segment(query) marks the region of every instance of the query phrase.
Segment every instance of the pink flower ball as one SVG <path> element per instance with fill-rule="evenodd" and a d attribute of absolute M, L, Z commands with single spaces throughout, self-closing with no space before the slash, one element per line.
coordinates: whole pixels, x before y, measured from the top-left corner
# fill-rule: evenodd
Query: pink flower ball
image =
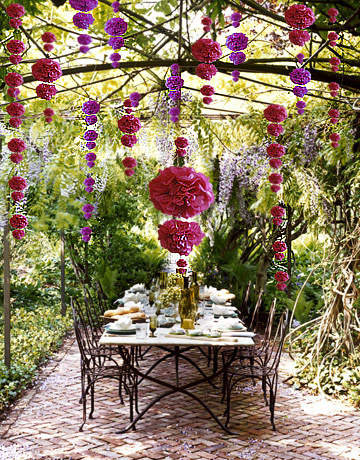
<path fill-rule="evenodd" d="M 334 17 L 330 17 L 329 20 L 330 23 L 336 23 L 337 19 L 335 16 Z"/>
<path fill-rule="evenodd" d="M 331 41 L 330 40 L 329 45 L 333 47 L 337 46 L 337 42 L 335 41 Z"/>
<path fill-rule="evenodd" d="M 338 57 L 337 57 L 334 56 L 329 59 L 329 63 L 334 66 L 336 66 L 340 65 L 341 61 Z"/>
<path fill-rule="evenodd" d="M 19 118 L 11 118 L 10 120 L 9 118 L 9 123 L 11 127 L 16 128 L 20 127 L 22 123 L 22 120 Z"/>
<path fill-rule="evenodd" d="M 129 169 L 125 169 L 125 172 L 124 170 L 125 175 L 129 177 L 133 176 L 135 172 L 134 169 L 133 169 L 127 168 Z"/>
<path fill-rule="evenodd" d="M 211 18 L 209 17 L 203 17 L 201 21 L 202 24 L 206 26 L 210 26 L 213 22 Z"/>
<path fill-rule="evenodd" d="M 24 115 L 25 111 L 25 109 L 23 105 L 17 102 L 11 102 L 6 108 L 7 112 L 10 116 L 17 117 Z"/>
<path fill-rule="evenodd" d="M 32 66 L 31 70 L 33 75 L 36 80 L 51 83 L 59 79 L 62 75 L 62 71 L 60 65 L 55 61 L 50 59 L 44 58 L 45 59 L 40 59 L 34 64 Z"/>
<path fill-rule="evenodd" d="M 340 113 L 339 110 L 335 109 L 330 109 L 328 112 L 329 117 L 334 118 L 339 118 Z"/>
<path fill-rule="evenodd" d="M 269 124 L 267 128 L 267 130 L 268 134 L 272 136 L 277 137 L 283 133 L 284 129 L 282 125 L 278 124 Z"/>
<path fill-rule="evenodd" d="M 283 253 L 275 253 L 274 256 L 275 259 L 279 261 L 283 260 L 285 258 L 285 254 Z"/>
<path fill-rule="evenodd" d="M 278 193 L 281 189 L 280 185 L 273 184 L 270 188 L 273 193 Z"/>
<path fill-rule="evenodd" d="M 6 84 L 10 87 L 17 87 L 22 85 L 24 81 L 22 76 L 19 74 L 15 72 L 8 72 L 10 73 L 6 74 L 4 80 Z"/>
<path fill-rule="evenodd" d="M 287 250 L 287 246 L 285 242 L 281 241 L 277 241 L 273 243 L 272 247 L 275 252 L 283 252 Z"/>
<path fill-rule="evenodd" d="M 273 224 L 276 226 L 280 226 L 282 223 L 283 222 L 281 218 L 274 218 L 273 220 Z"/>
<path fill-rule="evenodd" d="M 20 90 L 19 89 L 14 87 L 10 87 L 9 89 L 8 87 L 7 94 L 11 97 L 15 98 L 20 94 Z"/>
<path fill-rule="evenodd" d="M 51 85 L 43 83 L 40 83 L 36 88 L 36 93 L 39 98 L 46 100 L 50 100 L 57 94 L 57 90 L 55 86 L 56 85 Z"/>
<path fill-rule="evenodd" d="M 210 97 L 204 97 L 203 99 L 203 103 L 207 105 L 212 103 L 213 101 L 214 100 Z"/>
<path fill-rule="evenodd" d="M 277 289 L 281 291 L 284 291 L 287 287 L 288 286 L 284 283 L 277 283 L 276 286 Z"/>
<path fill-rule="evenodd" d="M 339 36 L 336 32 L 332 31 L 328 33 L 328 40 L 333 41 L 334 41 L 338 40 Z"/>
<path fill-rule="evenodd" d="M 10 156 L 10 161 L 11 161 L 16 164 L 18 164 L 23 160 L 23 156 L 21 154 L 17 153 L 12 153 Z"/>
<path fill-rule="evenodd" d="M 21 201 L 24 197 L 24 196 L 23 192 L 19 191 L 15 191 L 11 193 L 11 198 L 15 201 Z"/>
<path fill-rule="evenodd" d="M 22 55 L 17 54 L 13 54 L 9 56 L 9 60 L 13 65 L 17 65 L 23 60 L 21 56 Z"/>
<path fill-rule="evenodd" d="M 336 118 L 331 118 L 330 121 L 332 124 L 337 124 L 339 120 Z"/>
<path fill-rule="evenodd" d="M 303 30 L 293 30 L 289 32 L 289 41 L 293 44 L 297 46 L 304 46 L 310 39 L 310 35 L 307 31 Z"/>
<path fill-rule="evenodd" d="M 122 163 L 125 168 L 129 168 L 132 169 L 136 167 L 137 166 L 137 162 L 135 158 L 131 157 L 125 157 L 122 161 Z"/>
<path fill-rule="evenodd" d="M 54 33 L 50 32 L 45 32 L 41 37 L 44 42 L 50 44 L 55 42 L 56 41 L 56 37 Z"/>
<path fill-rule="evenodd" d="M 329 137 L 331 141 L 337 142 L 338 141 L 342 138 L 341 137 L 338 133 L 331 133 Z"/>
<path fill-rule="evenodd" d="M 174 142 L 176 147 L 182 149 L 188 147 L 189 143 L 188 139 L 183 137 L 177 137 Z"/>
<path fill-rule="evenodd" d="M 19 29 L 20 28 L 22 24 L 22 20 L 21 19 L 17 19 L 13 18 L 9 20 L 9 24 L 10 26 L 11 27 L 15 29 Z"/>
<path fill-rule="evenodd" d="M 216 75 L 217 71 L 216 67 L 212 64 L 211 64 L 201 63 L 203 64 L 199 64 L 196 68 L 196 73 L 199 78 L 210 81 L 212 77 Z"/>
<path fill-rule="evenodd" d="M 311 8 L 305 6 L 301 4 L 295 4 L 288 8 L 285 12 L 285 20 L 292 28 L 297 29 L 304 29 L 310 27 L 315 21 L 315 17 L 314 13 Z"/>
<path fill-rule="evenodd" d="M 17 230 L 13 230 L 12 234 L 15 239 L 20 240 L 25 236 L 25 231 L 21 229 L 15 229 Z"/>
<path fill-rule="evenodd" d="M 141 124 L 140 120 L 132 115 L 123 115 L 118 122 L 118 129 L 123 132 L 127 134 L 133 134 L 140 130 L 141 128 Z"/>
<path fill-rule="evenodd" d="M 267 148 L 267 152 L 270 157 L 275 158 L 281 158 L 285 153 L 285 148 L 283 145 L 276 143 L 271 143 Z"/>
<path fill-rule="evenodd" d="M 331 82 L 328 84 L 328 88 L 331 90 L 329 91 L 338 91 L 340 89 L 340 85 L 336 82 Z"/>
<path fill-rule="evenodd" d="M 338 148 L 339 147 L 339 143 L 337 142 L 332 142 L 331 144 L 333 148 Z"/>
<path fill-rule="evenodd" d="M 203 29 L 204 32 L 207 33 L 211 31 L 211 27 L 209 26 L 204 26 Z"/>
<path fill-rule="evenodd" d="M 125 147 L 130 147 L 130 148 L 134 146 L 137 142 L 137 137 L 134 135 L 124 135 L 121 137 L 121 141 L 122 145 L 127 146 Z"/>
<path fill-rule="evenodd" d="M 339 11 L 335 8 L 330 8 L 327 12 L 327 14 L 331 17 L 335 17 L 339 15 Z"/>
<path fill-rule="evenodd" d="M 280 123 L 284 121 L 287 117 L 288 115 L 286 110 L 283 106 L 276 104 L 272 104 L 270 105 L 264 109 L 264 117 L 269 121 L 275 123 Z"/>
<path fill-rule="evenodd" d="M 279 184 L 283 182 L 283 176 L 279 173 L 271 173 L 268 178 L 270 183 L 275 184 Z"/>
<path fill-rule="evenodd" d="M 337 66 L 333 66 L 332 65 L 331 70 L 336 73 L 337 72 L 339 71 L 339 67 Z"/>
<path fill-rule="evenodd" d="M 270 212 L 273 217 L 283 217 L 285 215 L 285 211 L 283 207 L 279 206 L 273 206 L 275 207 L 271 208 Z"/>
<path fill-rule="evenodd" d="M 209 64 L 217 60 L 222 56 L 222 52 L 220 44 L 211 39 L 203 38 L 196 41 L 192 46 L 191 51 L 194 58 L 199 61 Z"/>
<path fill-rule="evenodd" d="M 200 93 L 204 96 L 211 96 L 215 93 L 215 89 L 210 85 L 203 85 L 201 89 L 200 88 Z"/>
<path fill-rule="evenodd" d="M 48 52 L 51 52 L 54 48 L 54 46 L 52 44 L 48 43 L 47 42 L 44 46 L 44 50 Z"/>
<path fill-rule="evenodd" d="M 279 271 L 275 273 L 275 280 L 279 282 L 287 282 L 289 279 L 290 278 L 287 272 L 283 271 Z"/>
<path fill-rule="evenodd" d="M 331 91 L 330 93 L 331 97 L 337 97 L 338 96 L 338 92 L 336 91 Z"/>
<path fill-rule="evenodd" d="M 272 168 L 277 169 L 281 167 L 282 163 L 282 161 L 281 160 L 276 158 L 272 158 L 271 160 L 270 158 L 269 164 Z"/>
<path fill-rule="evenodd" d="M 53 122 L 53 118 L 51 117 L 45 117 L 45 122 L 48 123 L 52 123 Z"/>
<path fill-rule="evenodd" d="M 20 176 L 14 176 L 8 181 L 9 187 L 13 190 L 17 191 L 21 191 L 24 190 L 27 186 L 27 184 L 26 179 Z"/>
<path fill-rule="evenodd" d="M 12 54 L 22 54 L 25 50 L 25 45 L 22 41 L 18 40 L 11 40 L 7 43 L 6 47 L 8 51 Z"/>
<path fill-rule="evenodd" d="M 48 117 L 52 117 L 55 113 L 54 110 L 50 108 L 46 108 L 45 110 L 44 108 L 43 114 Z"/>
<path fill-rule="evenodd" d="M 24 7 L 20 4 L 16 3 L 12 3 L 6 8 L 6 12 L 10 17 L 18 19 L 19 18 L 23 16 L 24 16 L 25 12 L 26 12 Z"/>
<path fill-rule="evenodd" d="M 14 138 L 10 140 L 7 145 L 9 150 L 14 153 L 20 153 L 24 151 L 27 147 L 25 143 L 22 139 L 16 138 Z"/>

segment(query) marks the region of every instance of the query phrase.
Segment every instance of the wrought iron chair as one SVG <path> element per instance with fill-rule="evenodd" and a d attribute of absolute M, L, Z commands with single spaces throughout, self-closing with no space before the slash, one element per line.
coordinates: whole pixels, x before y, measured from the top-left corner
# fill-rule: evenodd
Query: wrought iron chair
<path fill-rule="evenodd" d="M 80 353 L 81 385 L 81 397 L 79 402 L 83 405 L 83 422 L 78 430 L 81 432 L 86 421 L 87 403 L 87 397 L 90 393 L 91 409 L 90 407 L 89 419 L 93 418 L 94 407 L 95 385 L 100 379 L 114 379 L 118 381 L 118 389 L 120 401 L 123 405 L 122 387 L 124 387 L 126 392 L 129 396 L 130 416 L 130 421 L 133 421 L 134 409 L 134 400 L 137 409 L 137 401 L 136 378 L 123 364 L 118 362 L 109 350 L 110 347 L 99 346 L 97 337 L 78 303 L 72 299 L 71 304 L 73 315 L 75 333 Z"/>
<path fill-rule="evenodd" d="M 273 339 L 271 339 L 271 332 L 263 341 L 260 353 L 253 356 L 252 364 L 248 364 L 243 360 L 238 360 L 232 361 L 231 358 L 225 362 L 224 369 L 226 388 L 226 408 L 225 412 L 226 420 L 225 425 L 228 426 L 230 418 L 231 402 L 231 394 L 235 386 L 241 381 L 247 379 L 256 379 L 262 381 L 262 387 L 265 404 L 270 408 L 270 418 L 273 430 L 276 431 L 274 420 L 274 415 L 278 381 L 278 368 L 285 338 L 288 319 L 288 312 L 286 311 L 281 316 L 280 321 Z M 267 387 L 269 390 L 269 402 L 267 398 Z"/>

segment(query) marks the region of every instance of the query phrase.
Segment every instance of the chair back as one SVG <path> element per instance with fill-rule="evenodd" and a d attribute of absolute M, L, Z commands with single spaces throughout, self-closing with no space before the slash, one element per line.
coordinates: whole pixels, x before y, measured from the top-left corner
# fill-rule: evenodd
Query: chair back
<path fill-rule="evenodd" d="M 268 341 L 269 345 L 266 349 L 262 360 L 264 366 L 266 366 L 268 370 L 276 371 L 279 365 L 281 355 L 286 335 L 286 331 L 288 324 L 289 314 L 287 309 L 282 314 L 274 336 L 273 338 L 269 337 Z"/>
<path fill-rule="evenodd" d="M 73 316 L 74 326 L 76 338 L 78 345 L 82 361 L 89 366 L 92 354 L 92 350 L 97 349 L 97 343 L 92 332 L 91 327 L 88 322 L 86 317 L 79 303 L 76 299 L 71 298 L 71 305 Z"/>
<path fill-rule="evenodd" d="M 256 303 L 255 306 L 250 324 L 250 330 L 255 331 L 257 326 L 259 310 L 262 302 L 263 292 L 264 292 L 263 289 L 261 289 Z"/>
<path fill-rule="evenodd" d="M 250 280 L 247 285 L 247 287 L 244 293 L 243 298 L 241 304 L 241 311 L 243 315 L 245 315 L 249 314 L 248 308 L 248 304 L 250 296 L 250 292 L 252 283 Z"/>

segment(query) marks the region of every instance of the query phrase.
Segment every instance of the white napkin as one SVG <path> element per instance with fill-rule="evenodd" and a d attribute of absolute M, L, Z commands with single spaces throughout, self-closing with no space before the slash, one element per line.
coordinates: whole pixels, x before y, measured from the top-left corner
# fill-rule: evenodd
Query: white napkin
<path fill-rule="evenodd" d="M 221 316 L 219 319 L 218 324 L 218 328 L 221 329 L 245 329 L 244 325 L 236 318 L 225 318 Z"/>
<path fill-rule="evenodd" d="M 211 293 L 210 296 L 210 300 L 216 304 L 220 304 L 222 305 L 226 303 L 228 299 L 229 298 L 224 295 L 222 295 L 219 292 L 215 293 Z"/>
<path fill-rule="evenodd" d="M 121 330 L 127 330 L 132 328 L 132 322 L 131 318 L 122 318 L 118 320 L 112 324 L 111 328 Z"/>
<path fill-rule="evenodd" d="M 125 291 L 125 295 L 123 299 L 125 303 L 126 302 L 130 301 L 137 302 L 139 301 L 139 293 L 134 293 L 127 291 Z"/>
<path fill-rule="evenodd" d="M 143 284 L 137 284 L 133 286 L 130 289 L 130 291 L 134 292 L 143 291 L 145 290 L 145 285 Z"/>
<path fill-rule="evenodd" d="M 214 315 L 232 314 L 237 309 L 234 307 L 225 306 L 223 305 L 213 304 L 212 308 L 213 310 Z"/>

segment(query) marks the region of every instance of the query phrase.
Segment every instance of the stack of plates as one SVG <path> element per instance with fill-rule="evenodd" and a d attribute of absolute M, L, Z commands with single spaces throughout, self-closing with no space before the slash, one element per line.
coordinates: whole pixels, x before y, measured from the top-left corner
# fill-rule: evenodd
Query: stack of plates
<path fill-rule="evenodd" d="M 108 333 L 119 335 L 132 335 L 136 334 L 136 328 L 132 328 L 124 330 L 116 329 L 117 328 L 112 328 L 111 325 L 105 326 L 105 328 Z"/>

